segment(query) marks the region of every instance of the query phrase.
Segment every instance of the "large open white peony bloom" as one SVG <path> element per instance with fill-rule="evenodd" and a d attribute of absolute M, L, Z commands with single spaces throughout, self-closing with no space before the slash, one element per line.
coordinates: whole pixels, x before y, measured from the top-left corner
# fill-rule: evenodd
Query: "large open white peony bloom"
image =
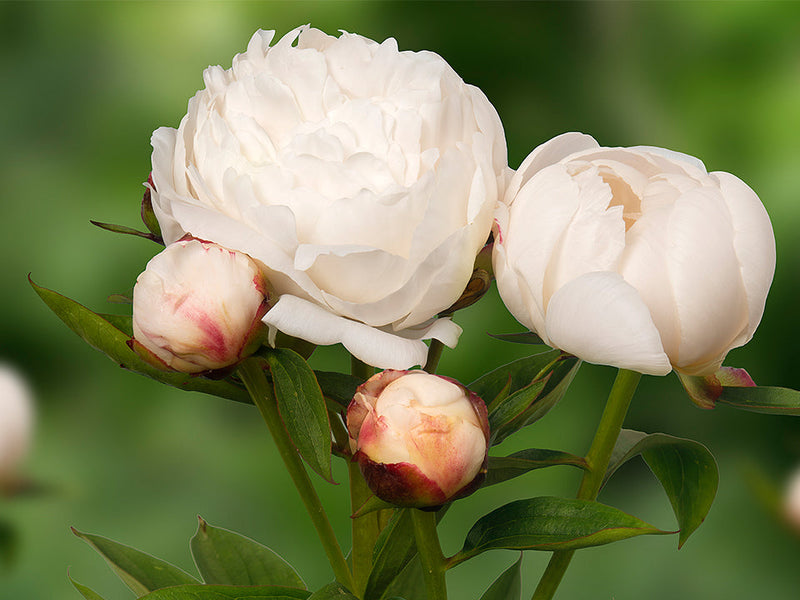
<path fill-rule="evenodd" d="M 271 46 L 274 31 L 257 31 L 244 53 L 234 57 L 232 68 L 210 67 L 203 73 L 206 87 L 194 96 L 178 129 L 160 128 L 153 135 L 153 205 L 167 244 L 189 234 L 246 253 L 263 264 L 279 299 L 263 320 L 273 328 L 318 344 L 343 343 L 356 357 L 378 367 L 406 368 L 424 362 L 428 350 L 422 339 L 436 338 L 453 346 L 461 329 L 448 319 L 433 319 L 460 296 L 472 273 L 474 257 L 489 235 L 493 211 L 507 171 L 505 139 L 498 115 L 481 90 L 466 84 L 439 55 L 429 52 L 399 52 L 393 38 L 380 43 L 347 32 L 336 38 L 307 26 L 295 29 Z"/>
<path fill-rule="evenodd" d="M 767 212 L 754 191 L 733 175 L 723 172 L 708 173 L 699 159 L 654 147 L 604 148 L 588 135 L 570 133 L 559 136 L 535 149 L 518 169 L 498 209 L 493 262 L 500 294 L 512 314 L 551 345 L 594 363 L 605 364 L 651 374 L 666 374 L 673 368 L 687 375 L 707 375 L 717 370 L 729 350 L 749 342 L 761 319 L 775 267 L 775 244 Z"/>

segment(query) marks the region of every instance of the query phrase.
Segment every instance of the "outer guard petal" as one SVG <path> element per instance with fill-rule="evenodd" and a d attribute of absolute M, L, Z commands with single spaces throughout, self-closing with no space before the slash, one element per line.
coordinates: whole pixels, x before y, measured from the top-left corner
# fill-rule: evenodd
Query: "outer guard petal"
<path fill-rule="evenodd" d="M 589 362 L 614 366 L 654 375 L 665 375 L 671 371 L 669 360 L 662 349 L 660 337 L 647 308 L 636 290 L 617 273 L 609 272 L 593 272 L 582 275 L 559 289 L 552 297 L 546 315 L 546 327 L 548 336 L 555 346 Z"/>

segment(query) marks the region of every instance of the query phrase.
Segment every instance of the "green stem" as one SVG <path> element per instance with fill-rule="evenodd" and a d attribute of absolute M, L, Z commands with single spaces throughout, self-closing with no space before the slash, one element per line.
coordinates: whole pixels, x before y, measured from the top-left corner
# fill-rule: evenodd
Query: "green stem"
<path fill-rule="evenodd" d="M 427 361 L 423 368 L 427 373 L 435 373 L 444 348 L 444 343 L 437 339 L 432 339 L 429 347 Z"/>
<path fill-rule="evenodd" d="M 418 553 L 422 564 L 427 593 L 426 600 L 447 600 L 447 594 L 445 576 L 447 562 L 442 553 L 436 527 L 436 513 L 432 511 L 424 511 L 417 509 L 409 509 L 411 513 Z"/>
<path fill-rule="evenodd" d="M 584 473 L 577 495 L 577 499 L 596 500 L 610 461 L 611 454 L 618 438 L 624 420 L 641 376 L 638 372 L 620 369 L 614 382 L 591 446 L 586 456 L 587 468 Z M 552 599 L 572 558 L 574 551 L 555 551 L 534 593 L 532 600 L 548 600 Z"/>
<path fill-rule="evenodd" d="M 372 512 L 357 518 L 351 518 L 352 550 L 351 556 L 355 586 L 354 592 L 362 597 L 372 568 L 372 556 L 374 545 L 380 532 L 378 512 Z M 351 509 L 354 514 L 368 499 L 373 494 L 368 487 L 357 463 L 351 461 L 348 465 L 351 503 Z M 374 373 L 374 368 L 351 355 L 351 374 L 361 380 L 368 380 Z"/>
<path fill-rule="evenodd" d="M 241 364 L 238 372 L 256 406 L 257 406 L 269 429 L 281 457 L 310 516 L 337 580 L 349 588 L 353 589 L 353 580 L 349 567 L 319 498 L 304 466 L 281 420 L 274 392 L 266 377 L 260 360 L 252 357 Z"/>
<path fill-rule="evenodd" d="M 372 558 L 374 545 L 380 533 L 379 511 L 374 511 L 356 518 L 351 518 L 352 538 L 352 552 L 351 556 L 355 588 L 353 592 L 362 597 L 366 587 L 372 567 Z M 348 464 L 350 484 L 350 492 L 352 512 L 355 513 L 373 494 L 368 487 L 357 462 L 350 461 Z"/>

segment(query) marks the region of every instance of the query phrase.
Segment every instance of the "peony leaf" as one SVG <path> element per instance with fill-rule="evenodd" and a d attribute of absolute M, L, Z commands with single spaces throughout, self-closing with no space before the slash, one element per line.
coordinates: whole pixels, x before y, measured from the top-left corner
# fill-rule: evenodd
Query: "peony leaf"
<path fill-rule="evenodd" d="M 561 400 L 576 374 L 580 364 L 577 358 L 564 354 L 557 350 L 551 350 L 518 360 L 503 366 L 483 376 L 467 387 L 483 398 L 496 398 L 490 404 L 490 424 L 492 445 L 498 444 L 515 432 L 541 418 Z"/>
<path fill-rule="evenodd" d="M 202 585 L 196 584 L 194 585 L 182 585 L 158 590 L 141 597 L 140 600 L 258 600 L 262 599 L 281 600 L 306 600 L 312 595 L 308 591 L 286 587 L 274 586 L 244 586 Z"/>
<path fill-rule="evenodd" d="M 115 316 L 107 318 L 56 292 L 37 285 L 29 279 L 32 287 L 53 312 L 71 329 L 90 345 L 104 353 L 115 362 L 125 369 L 147 376 L 160 382 L 184 390 L 201 392 L 241 402 L 251 403 L 250 397 L 244 388 L 229 380 L 213 380 L 198 376 L 194 376 L 176 372 L 159 370 L 143 360 L 128 346 L 130 336 L 116 325 L 127 328 L 128 317 Z"/>
<path fill-rule="evenodd" d="M 72 528 L 73 533 L 85 541 L 100 553 L 120 579 L 135 593 L 140 596 L 157 589 L 184 584 L 198 583 L 198 580 L 179 568 L 143 552 L 100 536 L 83 533 Z"/>
<path fill-rule="evenodd" d="M 521 596 L 521 571 L 522 553 L 520 553 L 518 560 L 499 576 L 486 591 L 481 598 L 481 600 L 520 600 Z"/>
<path fill-rule="evenodd" d="M 532 345 L 547 345 L 537 334 L 531 331 L 526 332 L 507 334 L 487 334 L 492 338 L 512 343 Z"/>
<path fill-rule="evenodd" d="M 324 397 L 313 371 L 302 357 L 291 349 L 268 349 L 265 353 L 271 373 L 280 416 L 293 443 L 302 457 L 311 468 L 327 480 L 332 482 L 331 465 L 332 444 L 330 423 Z"/>
<path fill-rule="evenodd" d="M 190 543 L 192 556 L 205 584 L 250 585 L 270 585 L 306 589 L 304 582 L 287 562 L 270 549 L 249 538 L 222 528 L 214 527 L 199 517 L 199 528 Z"/>
<path fill-rule="evenodd" d="M 359 378 L 342 373 L 325 371 L 314 371 L 324 396 L 334 402 L 341 409 L 346 410 L 354 396 L 357 388 L 364 381 Z"/>
<path fill-rule="evenodd" d="M 359 599 L 338 582 L 333 582 L 326 585 L 309 596 L 308 600 L 357 600 Z"/>
<path fill-rule="evenodd" d="M 15 559 L 18 540 L 18 535 L 15 528 L 8 522 L 4 520 L 0 520 L 0 566 L 7 566 L 12 564 Z"/>
<path fill-rule="evenodd" d="M 630 430 L 622 430 L 615 447 L 605 478 L 606 482 L 620 466 L 632 458 L 640 454 L 658 479 L 667 494 L 680 527 L 679 548 L 683 546 L 687 539 L 700 525 L 707 515 L 716 494 L 719 479 L 717 466 L 713 456 L 705 446 L 695 441 L 671 436 L 659 433 L 651 434 Z"/>
<path fill-rule="evenodd" d="M 137 236 L 162 244 L 163 243 L 160 237 L 152 233 L 140 231 L 130 227 L 90 220 L 90 223 L 102 229 L 115 233 Z"/>
<path fill-rule="evenodd" d="M 586 469 L 587 465 L 585 459 L 565 452 L 541 449 L 528 449 L 517 452 L 506 457 L 496 457 L 490 456 L 488 462 L 488 471 L 483 486 L 494 485 L 514 478 L 536 469 L 559 465 L 568 465 Z"/>
<path fill-rule="evenodd" d="M 729 405 L 736 408 L 753 412 L 768 414 L 793 415 L 800 415 L 800 391 L 788 388 L 762 386 L 764 387 L 733 387 L 723 386 L 721 395 L 717 398 L 717 402 Z"/>
<path fill-rule="evenodd" d="M 102 597 L 91 589 L 77 582 L 69 576 L 68 577 L 69 580 L 78 592 L 83 596 L 85 600 L 104 600 Z"/>
<path fill-rule="evenodd" d="M 387 588 L 381 597 L 382 600 L 427 600 L 428 598 L 426 585 L 422 565 L 419 556 L 415 555 L 407 565 L 402 570 Z"/>
<path fill-rule="evenodd" d="M 645 534 L 667 534 L 672 532 L 663 531 L 615 508 L 591 501 L 553 497 L 536 497 L 511 502 L 480 518 L 468 533 L 462 550 L 452 559 L 451 567 L 490 549 L 539 550 L 573 550 L 600 545 Z"/>

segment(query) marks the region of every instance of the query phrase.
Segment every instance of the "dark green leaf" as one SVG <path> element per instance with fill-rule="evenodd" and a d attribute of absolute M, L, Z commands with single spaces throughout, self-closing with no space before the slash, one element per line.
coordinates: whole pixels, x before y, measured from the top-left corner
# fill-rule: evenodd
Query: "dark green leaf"
<path fill-rule="evenodd" d="M 149 377 L 165 384 L 184 390 L 197 391 L 241 402 L 252 403 L 246 389 L 227 380 L 213 380 L 171 371 L 162 371 L 150 365 L 127 346 L 130 336 L 100 315 L 91 311 L 77 302 L 46 288 L 39 286 L 31 281 L 32 287 L 53 312 L 71 329 L 90 345 L 104 353 L 115 362 L 126 369 Z M 123 318 L 113 317 L 112 321 L 124 323 Z"/>
<path fill-rule="evenodd" d="M 767 414 L 794 415 L 800 415 L 800 391 L 787 388 L 762 386 L 758 387 L 729 387 L 725 386 L 722 390 L 722 394 L 717 398 L 717 402 L 726 404 L 744 410 Z"/>
<path fill-rule="evenodd" d="M 496 439 L 504 439 L 507 435 L 516 431 L 512 423 L 516 419 L 532 405 L 539 397 L 549 378 L 549 374 L 544 377 L 531 383 L 510 395 L 495 405 L 493 410 L 489 413 L 489 423 L 492 442 Z"/>
<path fill-rule="evenodd" d="M 704 520 L 713 502 L 718 486 L 718 472 L 716 462 L 707 448 L 698 442 L 658 433 L 648 434 L 631 430 L 622 430 L 615 447 L 605 479 L 607 481 L 621 464 L 640 454 L 656 476 L 667 494 L 680 527 L 679 548 L 683 545 L 688 538 Z"/>
<path fill-rule="evenodd" d="M 285 587 L 273 586 L 235 586 L 213 585 L 182 585 L 156 591 L 141 597 L 141 600 L 255 600 L 263 599 L 280 600 L 307 600 L 311 594 L 307 591 Z"/>
<path fill-rule="evenodd" d="M 332 582 L 312 594 L 307 600 L 357 600 L 359 599 L 338 582 Z"/>
<path fill-rule="evenodd" d="M 279 411 L 284 424 L 291 439 L 300 454 L 311 468 L 327 480 L 332 482 L 331 467 L 331 456 L 332 448 L 330 423 L 323 394 L 313 372 L 304 359 L 291 349 L 268 349 L 266 356 L 272 376 Z"/>
<path fill-rule="evenodd" d="M 160 238 L 152 233 L 139 231 L 133 228 L 121 225 L 106 223 L 90 220 L 92 224 L 100 228 L 111 232 L 136 236 L 140 237 L 161 243 Z"/>
<path fill-rule="evenodd" d="M 533 345 L 548 345 L 535 333 L 530 331 L 528 332 L 505 334 L 487 334 L 492 338 L 513 343 Z"/>
<path fill-rule="evenodd" d="M 567 465 L 576 466 L 583 469 L 587 468 L 585 459 L 565 452 L 542 449 L 526 449 L 504 457 L 489 457 L 487 474 L 483 486 L 493 485 L 522 475 L 532 470 L 559 465 Z"/>
<path fill-rule="evenodd" d="M 354 396 L 357 388 L 363 381 L 356 377 L 342 373 L 323 371 L 315 371 L 316 377 L 324 396 L 333 401 L 341 408 L 346 410 Z"/>
<path fill-rule="evenodd" d="M 542 377 L 550 370 L 549 366 L 561 356 L 561 352 L 557 350 L 549 350 L 520 359 L 511 362 L 485 374 L 471 383 L 467 387 L 487 402 L 496 397 L 507 385 L 510 377 L 512 383 L 509 393 L 513 393 L 529 384 L 536 379 Z"/>
<path fill-rule="evenodd" d="M 391 600 L 392 598 L 404 600 L 427 600 L 428 596 L 422 565 L 419 556 L 415 555 L 402 570 L 387 588 L 381 597 L 384 600 Z"/>
<path fill-rule="evenodd" d="M 200 518 L 197 532 L 190 542 L 191 551 L 196 565 L 205 583 L 209 584 L 246 585 L 263 585 L 282 586 L 305 589 L 305 584 L 292 567 L 275 552 L 251 539 L 225 529 L 212 526 Z"/>
<path fill-rule="evenodd" d="M 456 564 L 490 549 L 540 550 L 571 550 L 600 545 L 644 534 L 665 534 L 670 532 L 663 531 L 615 508 L 595 502 L 554 497 L 538 497 L 511 502 L 480 518 L 468 533 L 462 550 L 456 558 Z"/>
<path fill-rule="evenodd" d="M 78 592 L 83 596 L 85 600 L 104 600 L 102 597 L 91 589 L 77 582 L 68 576 L 69 580 Z"/>
<path fill-rule="evenodd" d="M 16 552 L 18 541 L 18 535 L 15 528 L 8 522 L 4 520 L 0 520 L 0 567 L 12 564 L 16 556 Z"/>
<path fill-rule="evenodd" d="M 482 595 L 481 600 L 520 600 L 521 596 L 521 570 L 522 554 L 520 553 L 518 560 L 498 577 L 486 592 Z"/>
<path fill-rule="evenodd" d="M 120 315 L 104 313 L 96 315 L 109 323 L 114 327 L 124 333 L 129 338 L 133 336 L 132 317 L 131 315 Z"/>
<path fill-rule="evenodd" d="M 112 569 L 133 592 L 139 595 L 162 588 L 184 584 L 197 583 L 197 579 L 177 567 L 138 550 L 118 543 L 103 537 L 80 532 L 72 528 L 73 533 L 84 540 L 97 550 L 109 564 Z"/>

